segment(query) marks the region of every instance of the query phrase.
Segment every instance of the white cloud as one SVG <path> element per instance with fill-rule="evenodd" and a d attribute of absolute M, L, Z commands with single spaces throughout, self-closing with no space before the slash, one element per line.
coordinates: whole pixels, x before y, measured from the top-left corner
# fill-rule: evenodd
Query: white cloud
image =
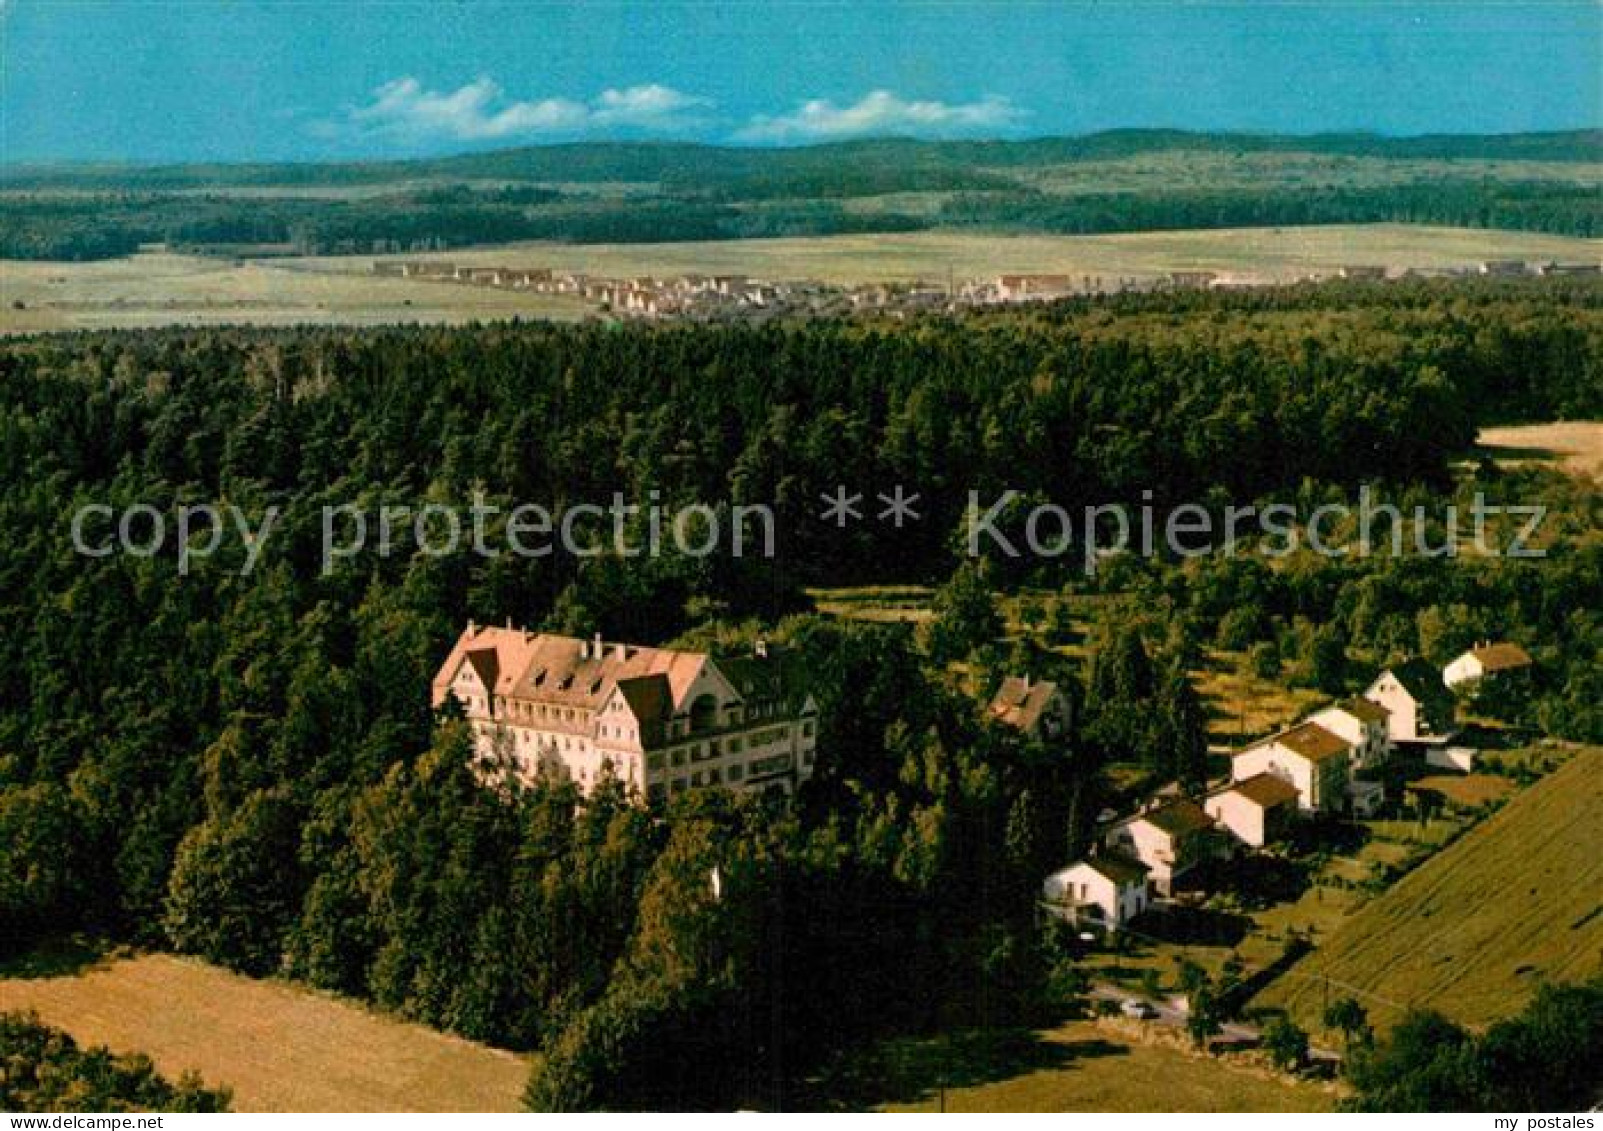
<path fill-rule="evenodd" d="M 617 124 L 658 128 L 683 124 L 697 111 L 712 105 L 711 100 L 690 95 L 659 84 L 646 84 L 620 90 L 610 89 L 603 91 L 593 102 L 591 112 L 594 122 L 603 125 Z"/>
<path fill-rule="evenodd" d="M 505 140 L 549 134 L 569 134 L 608 129 L 662 130 L 683 128 L 693 121 L 693 112 L 712 103 L 655 83 L 605 91 L 588 102 L 561 97 L 525 101 L 509 100 L 499 84 L 485 76 L 446 94 L 425 88 L 415 77 L 401 77 L 375 89 L 370 103 L 348 110 L 346 121 L 329 130 L 330 122 L 315 127 L 324 133 L 350 131 L 408 142 Z"/>
<path fill-rule="evenodd" d="M 757 115 L 735 135 L 737 140 L 769 142 L 827 140 L 870 135 L 903 135 L 948 136 L 999 130 L 1016 124 L 1024 114 L 1003 96 L 988 96 L 976 102 L 953 104 L 935 100 L 904 100 L 888 90 L 875 90 L 850 106 L 839 106 L 827 99 L 810 100 L 800 104 L 793 114 L 773 117 Z"/>

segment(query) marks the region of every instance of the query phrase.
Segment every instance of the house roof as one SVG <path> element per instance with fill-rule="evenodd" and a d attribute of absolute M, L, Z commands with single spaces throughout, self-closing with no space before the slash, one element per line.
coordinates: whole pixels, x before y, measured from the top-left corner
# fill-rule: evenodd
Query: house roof
<path fill-rule="evenodd" d="M 1266 772 L 1258 774 L 1235 783 L 1219 793 L 1233 792 L 1266 809 L 1296 801 L 1299 792 L 1292 783 L 1274 774 Z"/>
<path fill-rule="evenodd" d="M 1387 721 L 1391 713 L 1385 705 L 1357 696 L 1337 702 L 1334 706 L 1367 723 L 1383 723 Z"/>
<path fill-rule="evenodd" d="M 1039 725 L 1043 712 L 1059 692 L 1056 682 L 1012 676 L 1006 678 L 989 705 L 989 714 L 995 720 L 1025 731 L 1032 731 Z"/>
<path fill-rule="evenodd" d="M 1350 743 L 1315 722 L 1303 722 L 1291 728 L 1253 743 L 1236 752 L 1238 755 L 1271 744 L 1278 744 L 1315 764 L 1346 753 L 1350 750 Z"/>
<path fill-rule="evenodd" d="M 1132 817 L 1131 822 L 1143 820 L 1153 825 L 1171 837 L 1202 831 L 1213 826 L 1215 822 L 1202 808 L 1192 801 L 1181 798 Z"/>
<path fill-rule="evenodd" d="M 469 624 L 438 671 L 431 687 L 436 707 L 449 695 L 451 682 L 464 661 L 469 662 L 494 695 L 571 706 L 598 708 L 619 683 L 644 676 L 661 675 L 667 680 L 669 693 L 662 708 L 669 712 L 679 704 L 709 658 L 704 654 L 609 643 L 598 644 L 574 638 Z"/>
<path fill-rule="evenodd" d="M 1520 645 L 1510 642 L 1497 642 L 1476 647 L 1470 651 L 1481 664 L 1484 671 L 1489 672 L 1504 671 L 1532 665 L 1532 658 Z"/>
<path fill-rule="evenodd" d="M 1143 884 L 1149 871 L 1148 867 L 1139 861 L 1121 854 L 1103 853 L 1088 858 L 1077 863 L 1083 864 L 1117 885 Z"/>
<path fill-rule="evenodd" d="M 1441 673 L 1433 666 L 1419 657 L 1413 657 L 1387 669 L 1409 695 L 1418 703 L 1446 698 L 1450 695 L 1442 680 Z"/>

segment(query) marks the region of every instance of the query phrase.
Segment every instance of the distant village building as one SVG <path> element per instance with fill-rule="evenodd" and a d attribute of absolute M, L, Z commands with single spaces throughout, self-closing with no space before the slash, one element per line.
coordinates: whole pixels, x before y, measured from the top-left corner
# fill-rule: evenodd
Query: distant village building
<path fill-rule="evenodd" d="M 1014 300 L 1027 298 L 1066 295 L 1074 290 L 1074 276 L 1062 274 L 1004 274 L 997 277 L 995 288 L 997 296 L 1005 300 Z"/>
<path fill-rule="evenodd" d="M 1338 276 L 1344 280 L 1375 281 L 1385 280 L 1387 276 L 1387 267 L 1378 265 L 1343 265 L 1338 270 Z"/>
<path fill-rule="evenodd" d="M 1527 671 L 1532 666 L 1532 659 L 1523 647 L 1511 642 L 1481 644 L 1465 652 L 1449 663 L 1443 671 L 1443 681 L 1446 687 L 1453 689 L 1488 678 L 1504 678 Z"/>
<path fill-rule="evenodd" d="M 1205 810 L 1218 826 L 1249 847 L 1259 848 L 1284 836 L 1298 817 L 1299 792 L 1289 779 L 1266 772 L 1233 783 L 1208 796 L 1204 803 Z"/>
<path fill-rule="evenodd" d="M 1137 861 L 1108 854 L 1098 854 L 1073 864 L 1047 877 L 1043 885 L 1043 901 L 1054 914 L 1077 926 L 1098 926 L 1109 931 L 1116 931 L 1148 909 L 1147 868 Z"/>
<path fill-rule="evenodd" d="M 760 644 L 751 656 L 715 659 L 704 653 L 669 650 L 468 624 L 432 681 L 432 702 L 437 709 L 454 695 L 470 721 L 481 760 L 530 780 L 546 775 L 570 779 L 588 793 L 609 769 L 620 780 L 656 800 L 700 786 L 791 792 L 813 773 L 816 751 L 816 708 L 791 657 Z"/>
<path fill-rule="evenodd" d="M 1595 276 L 1603 274 L 1603 263 L 1564 263 L 1550 262 L 1537 266 L 1536 273 L 1545 276 Z"/>
<path fill-rule="evenodd" d="M 1491 260 L 1481 262 L 1478 267 L 1479 273 L 1484 276 L 1501 277 L 1523 276 L 1528 272 L 1525 262 L 1518 260 Z"/>
<path fill-rule="evenodd" d="M 1116 824 L 1106 833 L 1107 846 L 1132 857 L 1147 867 L 1154 889 L 1161 895 L 1172 895 L 1178 881 L 1210 856 L 1209 836 L 1214 826 L 1214 820 L 1196 803 L 1185 798 L 1154 807 Z"/>
<path fill-rule="evenodd" d="M 1318 724 L 1308 721 L 1254 743 L 1236 752 L 1232 758 L 1232 781 L 1242 782 L 1267 772 L 1291 783 L 1297 791 L 1299 808 L 1306 813 L 1338 812 L 1346 803 L 1346 787 L 1349 781 L 1353 754 L 1350 743 Z"/>
<path fill-rule="evenodd" d="M 988 716 L 999 723 L 1015 728 L 1034 739 L 1056 739 L 1068 732 L 1071 705 L 1055 681 L 1033 680 L 1028 675 L 1020 677 L 1007 677 L 988 706 Z"/>
<path fill-rule="evenodd" d="M 1427 662 L 1416 657 L 1384 670 L 1365 692 L 1363 697 L 1386 708 L 1389 712 L 1388 721 L 1389 738 L 1394 743 L 1441 742 L 1452 734 L 1454 711 L 1453 700 L 1439 672 Z"/>
<path fill-rule="evenodd" d="M 1169 281 L 1172 286 L 1178 288 L 1205 288 L 1211 285 L 1218 276 L 1216 272 L 1207 270 L 1178 270 L 1170 272 Z"/>

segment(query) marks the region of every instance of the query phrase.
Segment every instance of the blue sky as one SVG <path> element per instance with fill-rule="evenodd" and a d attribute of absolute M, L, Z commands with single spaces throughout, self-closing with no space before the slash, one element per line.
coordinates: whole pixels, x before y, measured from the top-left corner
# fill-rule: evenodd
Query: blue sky
<path fill-rule="evenodd" d="M 480 148 L 597 138 L 666 137 L 740 144 L 794 144 L 856 136 L 1025 137 L 1139 126 L 1296 132 L 1362 129 L 1386 133 L 1489 132 L 1595 127 L 1603 117 L 1603 5 L 1590 2 L 1243 2 L 817 3 L 687 3 L 297 2 L 0 0 L 0 160 L 266 160 L 438 154 Z"/>

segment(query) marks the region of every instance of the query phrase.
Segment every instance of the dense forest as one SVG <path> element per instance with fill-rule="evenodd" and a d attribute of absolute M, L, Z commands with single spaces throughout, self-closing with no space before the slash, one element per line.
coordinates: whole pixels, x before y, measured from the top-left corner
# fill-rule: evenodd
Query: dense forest
<path fill-rule="evenodd" d="M 474 189 L 462 186 L 344 200 L 289 196 L 262 198 L 215 193 L 17 194 L 0 197 L 0 258 L 76 261 L 125 256 L 152 242 L 204 250 L 277 244 L 304 254 L 355 254 L 539 240 L 579 243 L 638 243 L 816 236 L 958 228 L 1062 234 L 1389 222 L 1540 231 L 1589 239 L 1603 234 L 1603 201 L 1592 187 L 1565 183 L 1461 181 L 1359 187 L 1172 189 L 1162 191 L 1066 194 L 1009 188 L 944 196 L 944 186 L 921 183 L 914 192 L 937 192 L 937 207 L 914 212 L 892 209 L 849 210 L 840 198 L 887 192 L 901 177 L 852 176 L 821 185 L 810 178 L 755 178 L 710 189 L 620 197 L 538 190 Z"/>
<path fill-rule="evenodd" d="M 1603 738 L 1603 562 L 1594 489 L 1550 474 L 1459 464 L 1480 423 L 1603 413 L 1603 289 L 1536 282 L 1510 286 L 1329 287 L 1254 295 L 1139 296 L 951 318 L 732 325 L 159 331 L 43 337 L 0 345 L 0 835 L 0 947 L 13 951 L 72 926 L 194 953 L 254 974 L 282 973 L 466 1035 L 545 1053 L 527 1099 L 535 1108 L 776 1106 L 829 1051 L 882 1032 L 1028 1018 L 1055 958 L 1033 909 L 1038 878 L 1084 844 L 1114 761 L 1145 763 L 1158 778 L 1200 776 L 1202 711 L 1184 673 L 1201 644 L 1228 640 L 1333 693 L 1351 688 L 1366 664 L 1421 651 L 1437 657 L 1488 633 L 1521 639 L 1539 659 L 1538 680 L 1517 721 L 1569 738 Z M 795 806 L 696 790 L 655 811 L 633 804 L 614 783 L 582 802 L 567 785 L 490 789 L 473 770 L 462 725 L 428 709 L 428 680 L 468 617 L 633 640 L 744 648 L 758 631 L 801 656 L 820 704 L 820 769 Z M 1437 510 L 1472 490 L 1553 507 L 1545 558 L 1123 558 L 1089 576 L 1075 562 L 966 559 L 959 534 L 969 489 L 1070 506 L 1143 498 L 1208 506 L 1277 498 L 1304 509 L 1364 485 Z M 476 491 L 498 505 L 639 499 L 773 505 L 782 537 L 774 560 L 662 557 L 369 554 L 320 569 L 321 505 L 467 501 Z M 85 558 L 71 549 L 70 516 L 84 502 L 174 508 L 197 500 L 284 511 L 250 571 L 236 539 L 179 575 L 172 553 Z M 983 687 L 1019 666 L 1060 680 L 1077 703 L 1070 741 L 1045 747 L 985 724 L 947 664 L 966 659 Z M 1107 604 L 1086 670 L 1026 645 L 1002 651 L 994 591 L 1028 585 Z M 929 629 L 852 624 L 810 615 L 806 585 L 855 581 L 941 583 Z M 925 520 L 892 542 L 817 521 L 820 493 L 897 484 L 923 492 Z"/>
<path fill-rule="evenodd" d="M 416 161 L 317 165 L 10 168 L 0 172 L 0 258 L 88 260 L 127 255 L 149 242 L 212 249 L 271 244 L 308 253 L 350 254 L 539 239 L 581 243 L 693 241 L 958 228 L 1065 233 L 1255 226 L 1395 222 L 1540 231 L 1582 237 L 1603 235 L 1603 199 L 1577 171 L 1603 160 L 1603 136 L 1595 131 L 1479 137 L 1390 139 L 1360 135 L 1288 137 L 1123 131 L 1083 137 L 1013 142 L 862 141 L 786 149 L 747 149 L 677 144 L 554 145 Z M 1138 182 L 1162 188 L 1100 187 L 1097 178 L 1127 181 L 1123 162 L 1173 161 L 1164 172 L 1137 168 Z M 1260 161 L 1287 161 L 1284 176 L 1267 175 Z M 1217 163 L 1189 170 L 1185 161 Z"/>
<path fill-rule="evenodd" d="M 678 142 L 589 142 L 499 149 L 431 159 L 327 163 L 134 166 L 14 165 L 0 171 L 0 183 L 8 187 L 158 190 L 227 187 L 372 185 L 421 178 L 563 182 L 653 182 L 703 186 L 753 177 L 805 178 L 870 176 L 909 190 L 935 176 L 943 186 L 975 184 L 952 179 L 977 168 L 1021 168 L 1172 153 L 1267 154 L 1304 153 L 1335 157 L 1413 160 L 1592 162 L 1603 160 L 1603 130 L 1582 130 L 1490 135 L 1433 135 L 1390 137 L 1369 133 L 1278 135 L 1262 133 L 1213 133 L 1160 129 L 1120 129 L 1075 136 L 1012 141 L 937 141 L 906 139 L 872 139 L 783 148 L 726 147 Z"/>

